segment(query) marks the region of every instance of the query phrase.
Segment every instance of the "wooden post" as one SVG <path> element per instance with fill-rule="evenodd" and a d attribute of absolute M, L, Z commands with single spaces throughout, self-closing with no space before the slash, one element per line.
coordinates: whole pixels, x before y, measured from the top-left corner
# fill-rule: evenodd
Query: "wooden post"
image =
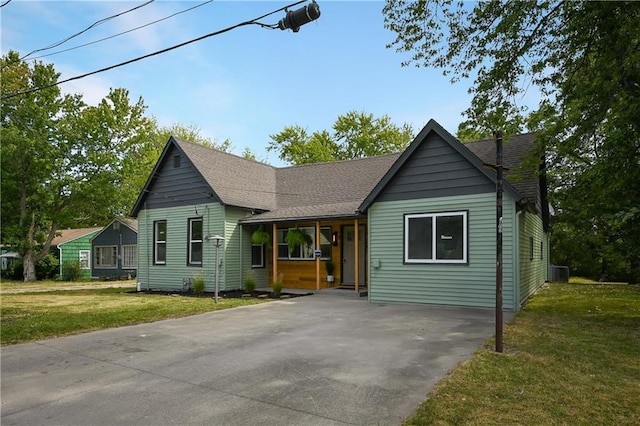
<path fill-rule="evenodd" d="M 502 262 L 503 254 L 503 168 L 502 164 L 503 148 L 503 135 L 501 131 L 495 131 L 494 136 L 496 143 L 496 168 L 497 172 L 496 189 L 496 337 L 495 348 L 496 352 L 503 353 L 503 266 Z"/>
<path fill-rule="evenodd" d="M 354 221 L 355 234 L 354 238 L 355 248 L 355 257 L 354 255 L 355 263 L 354 267 L 355 275 L 355 291 L 358 292 L 359 290 L 359 220 L 356 218 Z"/>
<path fill-rule="evenodd" d="M 315 240 L 316 240 L 315 248 L 316 250 L 321 249 L 321 237 L 320 222 L 316 222 L 316 236 Z M 316 260 L 316 280 L 317 290 L 320 290 L 320 275 L 321 257 L 317 257 Z"/>
<path fill-rule="evenodd" d="M 276 282 L 278 278 L 277 259 L 278 244 L 277 237 L 277 225 L 274 223 L 272 226 L 272 283 Z"/>

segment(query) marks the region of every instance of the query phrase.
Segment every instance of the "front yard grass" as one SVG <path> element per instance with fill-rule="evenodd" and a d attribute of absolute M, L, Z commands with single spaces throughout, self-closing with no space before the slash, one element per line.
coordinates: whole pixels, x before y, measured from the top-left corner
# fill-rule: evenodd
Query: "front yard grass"
<path fill-rule="evenodd" d="M 90 289 L 6 294 L 1 295 L 0 324 L 0 341 L 2 345 L 19 343 L 109 328 L 181 317 L 264 302 L 256 299 L 219 299 L 217 306 L 210 297 L 189 297 L 135 293 L 133 288 Z"/>
<path fill-rule="evenodd" d="M 511 424 L 632 425 L 640 424 L 640 286 L 606 283 L 597 283 L 577 279 L 568 284 L 551 284 L 537 293 L 504 329 L 504 354 L 494 353 L 495 341 L 490 341 L 468 361 L 463 363 L 437 385 L 414 417 L 406 420 L 405 425 Z"/>

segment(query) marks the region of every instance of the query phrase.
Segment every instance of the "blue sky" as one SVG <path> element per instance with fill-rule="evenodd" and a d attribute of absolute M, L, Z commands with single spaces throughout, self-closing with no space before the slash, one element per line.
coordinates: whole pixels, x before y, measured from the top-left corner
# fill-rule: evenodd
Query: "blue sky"
<path fill-rule="evenodd" d="M 95 104 L 107 94 L 110 87 L 126 87 L 134 100 L 142 96 L 149 112 L 164 127 L 175 123 L 199 126 L 202 135 L 218 141 L 230 139 L 237 154 L 247 146 L 261 159 L 282 166 L 275 153 L 265 151 L 271 136 L 289 125 L 298 124 L 312 131 L 331 128 L 337 116 L 352 110 L 363 111 L 379 116 L 387 113 L 396 124 L 409 123 L 417 133 L 432 117 L 454 134 L 470 101 L 467 91 L 469 81 L 453 84 L 438 70 L 400 66 L 406 56 L 384 46 L 395 38 L 383 25 L 383 1 L 350 1 L 318 0 L 322 17 L 302 27 L 298 33 L 245 26 L 139 62 L 61 85 L 63 92 L 82 93 L 86 103 Z M 146 54 L 255 18 L 291 3 L 282 1 L 229 1 L 215 1 L 157 24 L 109 40 L 40 59 L 53 64 L 63 79 L 86 73 Z M 66 38 L 99 20 L 145 2 L 111 1 L 32 1 L 14 0 L 0 10 L 2 55 L 11 49 L 24 54 Z M 156 1 L 152 4 L 97 26 L 57 48 L 37 53 L 33 57 L 80 45 L 142 25 L 204 2 L 200 1 Z M 280 12 L 260 21 L 268 24 L 277 23 L 285 14 Z"/>

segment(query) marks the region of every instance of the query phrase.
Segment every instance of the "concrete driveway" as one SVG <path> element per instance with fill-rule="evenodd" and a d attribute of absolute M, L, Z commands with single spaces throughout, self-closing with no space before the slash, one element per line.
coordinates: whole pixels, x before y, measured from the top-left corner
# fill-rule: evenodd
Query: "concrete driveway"
<path fill-rule="evenodd" d="M 394 425 L 413 414 L 436 382 L 461 361 L 469 357 L 494 332 L 493 311 L 438 308 L 425 306 L 368 304 L 367 300 L 324 291 L 311 296 L 176 319 L 6 347 L 1 350 L 1 422 L 3 426 L 32 424 L 63 425 L 160 425 L 165 424 L 248 425 Z"/>

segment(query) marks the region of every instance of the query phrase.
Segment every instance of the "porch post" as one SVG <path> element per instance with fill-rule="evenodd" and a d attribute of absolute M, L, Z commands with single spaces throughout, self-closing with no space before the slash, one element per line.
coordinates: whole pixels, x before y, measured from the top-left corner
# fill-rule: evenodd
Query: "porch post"
<path fill-rule="evenodd" d="M 316 284 L 317 290 L 320 290 L 320 271 L 321 257 L 317 257 L 316 260 Z M 320 226 L 320 222 L 316 222 L 316 236 L 315 241 L 316 239 L 316 245 L 315 249 L 321 249 L 321 239 L 320 241 L 321 235 Z"/>
<path fill-rule="evenodd" d="M 354 255 L 355 263 L 355 291 L 358 292 L 359 290 L 359 221 L 357 218 L 354 220 L 355 238 L 354 236 L 355 248 L 355 257 Z"/>
<path fill-rule="evenodd" d="M 272 228 L 272 284 L 276 282 L 278 278 L 277 257 L 277 227 L 276 223 L 273 223 Z"/>

